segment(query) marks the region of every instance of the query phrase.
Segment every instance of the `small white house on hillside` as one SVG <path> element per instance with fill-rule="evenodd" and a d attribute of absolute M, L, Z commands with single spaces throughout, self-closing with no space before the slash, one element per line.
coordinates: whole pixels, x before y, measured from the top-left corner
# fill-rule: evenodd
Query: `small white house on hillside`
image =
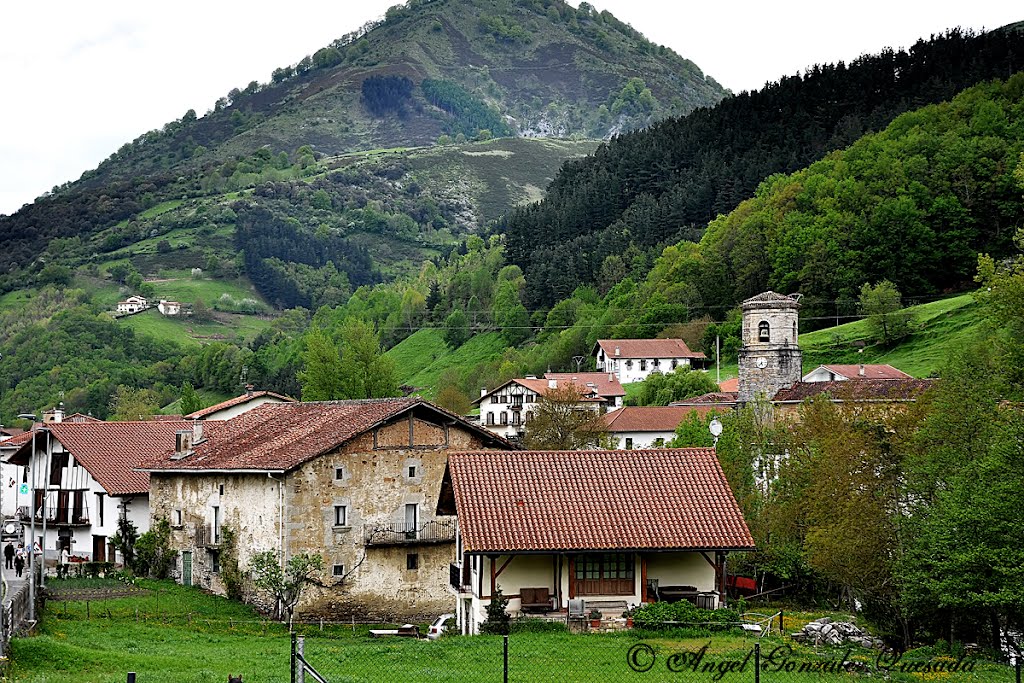
<path fill-rule="evenodd" d="M 614 374 L 621 384 L 642 381 L 653 372 L 669 373 L 681 366 L 703 368 L 708 360 L 703 353 L 691 351 L 681 339 L 615 339 L 613 340 L 598 340 L 592 353 L 595 357 L 597 370 Z"/>
<path fill-rule="evenodd" d="M 147 308 L 148 304 L 147 300 L 143 297 L 137 295 L 133 295 L 118 303 L 117 306 L 117 313 L 130 314 L 138 312 Z"/>
<path fill-rule="evenodd" d="M 829 364 L 820 366 L 802 377 L 802 382 L 822 382 L 873 379 L 912 379 L 912 376 L 888 364 Z"/>
<path fill-rule="evenodd" d="M 168 316 L 176 316 L 180 315 L 182 306 L 180 302 L 164 300 L 160 300 L 157 307 L 159 312 L 163 315 Z"/>
<path fill-rule="evenodd" d="M 580 404 L 582 408 L 598 413 L 608 407 L 609 398 L 599 395 L 597 388 L 578 381 L 528 377 L 509 380 L 491 391 L 482 390 L 480 397 L 473 402 L 480 405 L 480 425 L 503 438 L 520 438 L 525 435 L 527 427 L 544 396 L 549 392 L 570 385 L 576 388 L 581 395 Z M 616 382 L 619 391 L 622 386 Z"/>

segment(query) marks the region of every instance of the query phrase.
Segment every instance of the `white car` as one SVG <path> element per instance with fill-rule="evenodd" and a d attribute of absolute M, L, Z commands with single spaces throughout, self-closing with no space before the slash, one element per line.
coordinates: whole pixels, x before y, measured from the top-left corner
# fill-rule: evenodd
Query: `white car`
<path fill-rule="evenodd" d="M 430 640 L 436 640 L 440 639 L 448 629 L 454 627 L 455 614 L 442 614 L 432 623 L 428 629 L 426 637 Z"/>

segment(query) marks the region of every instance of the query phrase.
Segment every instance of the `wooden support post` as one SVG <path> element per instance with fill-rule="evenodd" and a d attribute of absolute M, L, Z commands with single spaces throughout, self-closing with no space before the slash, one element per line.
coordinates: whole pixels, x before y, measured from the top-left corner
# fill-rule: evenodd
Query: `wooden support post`
<path fill-rule="evenodd" d="M 647 556 L 643 554 L 640 556 L 641 568 L 640 574 L 641 584 L 641 591 L 640 589 L 641 602 L 645 603 L 648 602 L 648 596 L 647 573 L 648 571 Z"/>

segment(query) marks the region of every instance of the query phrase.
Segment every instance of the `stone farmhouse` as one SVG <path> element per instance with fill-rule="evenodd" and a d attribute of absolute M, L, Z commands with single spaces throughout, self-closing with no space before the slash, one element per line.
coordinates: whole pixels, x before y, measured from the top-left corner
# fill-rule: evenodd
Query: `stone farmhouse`
<path fill-rule="evenodd" d="M 614 340 L 598 340 L 592 352 L 596 360 L 596 370 L 614 374 L 621 384 L 643 381 L 653 372 L 669 373 L 680 367 L 704 368 L 707 362 L 706 356 L 701 352 L 692 352 L 681 339 L 616 339 Z"/>
<path fill-rule="evenodd" d="M 450 573 L 457 622 L 463 634 L 477 634 L 492 597 L 499 588 L 509 599 L 508 611 L 567 614 L 571 601 L 583 600 L 581 611 L 596 608 L 615 618 L 628 607 L 657 599 L 689 599 L 709 609 L 725 605 L 727 552 L 753 550 L 754 542 L 712 448 L 604 451 L 454 453 L 449 461 L 437 508 L 438 515 L 458 514 L 458 558 Z"/>
<path fill-rule="evenodd" d="M 179 582 L 225 593 L 220 566 L 224 553 L 235 554 L 243 571 L 254 553 L 271 550 L 283 560 L 300 553 L 315 553 L 323 557 L 327 568 L 324 585 L 306 595 L 296 611 L 306 617 L 400 619 L 425 619 L 451 608 L 448 586 L 449 563 L 455 558 L 455 520 L 434 512 L 448 453 L 457 450 L 509 449 L 509 442 L 417 397 L 360 401 L 266 403 L 222 423 L 198 422 L 179 435 L 178 444 L 141 465 L 150 477 L 151 519 L 168 518 L 172 529 L 172 547 L 179 552 L 174 574 Z M 233 548 L 224 544 L 228 528 L 233 534 Z"/>

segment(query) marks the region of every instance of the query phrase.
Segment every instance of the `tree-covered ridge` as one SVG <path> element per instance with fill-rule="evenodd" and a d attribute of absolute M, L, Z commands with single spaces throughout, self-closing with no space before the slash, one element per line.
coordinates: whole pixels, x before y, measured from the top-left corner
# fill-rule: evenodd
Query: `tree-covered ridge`
<path fill-rule="evenodd" d="M 699 245 L 684 242 L 666 249 L 637 293 L 633 308 L 644 312 L 627 317 L 626 325 L 662 315 L 664 324 L 696 315 L 723 311 L 763 290 L 801 292 L 804 318 L 835 313 L 837 300 L 849 301 L 847 311 L 855 307 L 862 284 L 890 280 L 905 295 L 924 295 L 969 288 L 979 252 L 1009 253 L 1014 230 L 1024 218 L 1024 208 L 1014 176 L 1024 145 L 1024 77 L 1023 72 L 1003 82 L 996 81 L 971 88 L 949 102 L 900 115 L 888 128 L 789 176 L 775 175 L 761 183 L 754 197 L 729 214 L 712 221 Z"/>
<path fill-rule="evenodd" d="M 507 219 L 508 257 L 528 275 L 527 304 L 545 308 L 583 284 L 595 284 L 621 277 L 623 270 L 614 258 L 631 245 L 646 249 L 683 238 L 697 240 L 707 223 L 751 195 L 763 179 L 775 173 L 791 173 L 857 140 L 868 131 L 881 130 L 900 113 L 949 99 L 965 88 L 989 78 L 1004 78 L 1024 67 L 1024 34 L 1013 30 L 976 34 L 955 30 L 917 43 L 910 49 L 861 57 L 849 64 L 815 66 L 803 75 L 784 78 L 756 92 L 746 92 L 682 118 L 663 121 L 646 130 L 620 135 L 605 145 L 592 157 L 565 165 L 542 202 L 516 211 Z"/>

